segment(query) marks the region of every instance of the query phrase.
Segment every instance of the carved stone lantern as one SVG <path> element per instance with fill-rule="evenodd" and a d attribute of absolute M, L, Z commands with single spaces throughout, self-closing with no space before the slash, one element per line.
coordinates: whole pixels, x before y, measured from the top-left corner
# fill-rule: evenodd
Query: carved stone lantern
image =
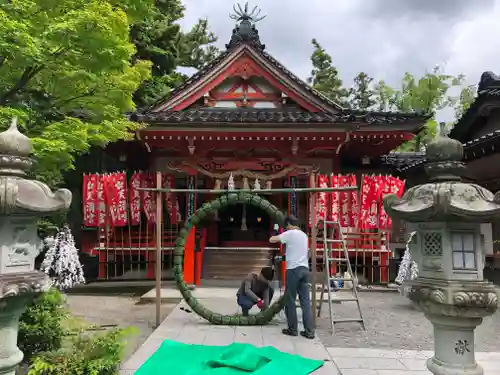
<path fill-rule="evenodd" d="M 34 270 L 34 261 L 40 250 L 40 240 L 37 234 L 37 222 L 40 217 L 47 216 L 67 210 L 71 202 L 71 192 L 65 188 L 52 193 L 48 186 L 38 181 L 25 178 L 25 171 L 30 168 L 33 162 L 29 156 L 32 152 L 32 141 L 17 130 L 16 118 L 14 118 L 9 129 L 0 134 L 0 374 L 13 375 L 17 366 L 22 360 L 23 354 L 17 346 L 17 341 L 19 318 L 33 298 L 50 287 L 50 281 L 44 273 Z"/>
<path fill-rule="evenodd" d="M 484 241 L 480 227 L 480 223 L 489 223 L 500 219 L 500 197 L 498 193 L 494 196 L 489 190 L 477 185 L 463 182 L 461 178 L 465 170 L 463 160 L 463 148 L 462 143 L 440 135 L 428 145 L 426 156 L 426 170 L 430 182 L 410 188 L 400 199 L 393 195 L 384 196 L 384 208 L 391 218 L 405 220 L 416 233 L 412 238 L 410 249 L 413 258 L 419 265 L 419 277 L 409 282 L 410 292 L 409 297 L 431 322 L 434 328 L 434 345 L 435 355 L 427 361 L 427 367 L 434 375 L 482 375 L 484 370 L 475 362 L 474 345 L 474 329 L 482 323 L 483 317 L 491 315 L 497 310 L 498 294 L 494 285 L 483 280 L 484 258 Z"/>

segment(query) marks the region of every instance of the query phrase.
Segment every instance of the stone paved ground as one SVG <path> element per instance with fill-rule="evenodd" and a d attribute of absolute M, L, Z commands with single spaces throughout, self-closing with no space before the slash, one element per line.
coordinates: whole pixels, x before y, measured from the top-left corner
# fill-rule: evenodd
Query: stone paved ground
<path fill-rule="evenodd" d="M 430 323 L 423 314 L 412 307 L 411 302 L 397 293 L 387 293 L 368 292 L 360 294 L 360 301 L 367 328 L 366 332 L 361 329 L 357 323 L 338 324 L 334 336 L 329 333 L 328 305 L 324 303 L 322 316 L 318 321 L 318 335 L 326 347 L 369 348 L 376 348 L 422 350 L 429 350 L 433 348 L 432 327 Z M 500 311 L 493 316 L 485 318 L 483 323 L 476 331 L 476 351 L 500 351 Z M 347 302 L 342 304 L 334 304 L 333 308 L 338 317 L 350 317 L 356 315 L 355 302 Z"/>
<path fill-rule="evenodd" d="M 113 295 L 108 296 L 96 295 L 69 294 L 67 299 L 71 313 L 75 316 L 84 319 L 92 324 L 101 325 L 115 324 L 123 328 L 132 326 L 136 328 L 138 332 L 131 339 L 129 344 L 127 357 L 135 351 L 139 346 L 143 344 L 154 329 L 155 321 L 155 308 L 154 304 L 137 304 L 139 297 L 135 297 L 128 294 L 119 296 Z M 161 313 L 163 321 L 174 308 L 177 304 L 171 303 L 162 304 Z"/>

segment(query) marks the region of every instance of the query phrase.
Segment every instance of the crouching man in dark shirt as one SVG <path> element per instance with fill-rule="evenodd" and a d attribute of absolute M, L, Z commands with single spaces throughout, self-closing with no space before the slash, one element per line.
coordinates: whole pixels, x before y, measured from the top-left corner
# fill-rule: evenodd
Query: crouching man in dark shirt
<path fill-rule="evenodd" d="M 237 303 L 242 308 L 243 316 L 248 316 L 250 310 L 255 304 L 262 310 L 268 308 L 273 296 L 274 291 L 271 283 L 274 276 L 274 271 L 272 267 L 264 267 L 259 274 L 251 273 L 244 279 L 237 293 Z"/>

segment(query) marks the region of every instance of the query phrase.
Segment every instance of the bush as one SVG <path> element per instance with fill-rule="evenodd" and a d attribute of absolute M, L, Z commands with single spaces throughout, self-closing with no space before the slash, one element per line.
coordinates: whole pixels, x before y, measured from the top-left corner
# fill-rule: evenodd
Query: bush
<path fill-rule="evenodd" d="M 115 329 L 101 335 L 96 335 L 80 334 L 74 340 L 72 345 L 56 351 L 41 354 L 33 360 L 29 370 L 28 375 L 113 375 L 118 373 L 119 366 L 123 358 L 126 345 L 126 338 L 133 330 Z"/>
<path fill-rule="evenodd" d="M 64 322 L 68 315 L 65 305 L 64 295 L 54 288 L 40 296 L 29 306 L 20 319 L 18 342 L 19 349 L 25 354 L 25 359 L 29 359 L 42 352 L 51 351 L 60 349 L 65 335 Z"/>

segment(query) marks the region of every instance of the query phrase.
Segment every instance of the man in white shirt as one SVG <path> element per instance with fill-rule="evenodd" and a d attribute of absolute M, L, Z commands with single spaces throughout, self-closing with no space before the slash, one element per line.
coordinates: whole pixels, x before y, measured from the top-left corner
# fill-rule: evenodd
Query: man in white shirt
<path fill-rule="evenodd" d="M 309 277 L 308 236 L 298 226 L 298 220 L 293 216 L 288 216 L 285 220 L 285 225 L 286 231 L 276 236 L 270 237 L 270 243 L 276 243 L 280 242 L 286 246 L 285 254 L 286 260 L 286 292 L 285 312 L 287 320 L 288 328 L 282 330 L 283 334 L 294 336 L 298 336 L 298 322 L 296 308 L 296 299 L 298 294 L 303 316 L 304 331 L 300 332 L 301 336 L 311 339 L 315 338 L 312 315 L 309 286 Z"/>

